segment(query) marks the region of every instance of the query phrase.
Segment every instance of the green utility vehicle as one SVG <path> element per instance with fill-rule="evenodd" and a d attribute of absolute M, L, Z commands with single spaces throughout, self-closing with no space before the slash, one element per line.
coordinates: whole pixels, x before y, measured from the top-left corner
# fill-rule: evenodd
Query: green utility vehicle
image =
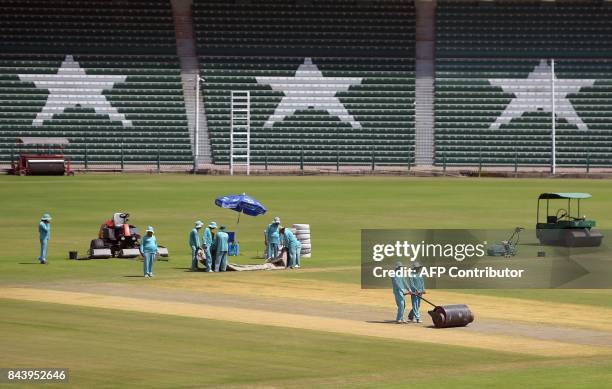
<path fill-rule="evenodd" d="M 538 199 L 536 233 L 537 237 L 541 244 L 545 245 L 571 247 L 597 247 L 601 245 L 603 236 L 600 232 L 593 229 L 596 225 L 595 220 L 587 220 L 585 216 L 580 216 L 580 204 L 581 200 L 592 198 L 591 194 L 585 193 L 541 193 Z M 555 203 L 560 203 L 555 200 L 567 200 L 567 208 L 551 208 L 551 199 Z M 541 204 L 545 199 L 546 217 L 545 222 L 541 222 L 540 217 Z M 572 204 L 574 204 L 575 216 L 572 216 Z"/>

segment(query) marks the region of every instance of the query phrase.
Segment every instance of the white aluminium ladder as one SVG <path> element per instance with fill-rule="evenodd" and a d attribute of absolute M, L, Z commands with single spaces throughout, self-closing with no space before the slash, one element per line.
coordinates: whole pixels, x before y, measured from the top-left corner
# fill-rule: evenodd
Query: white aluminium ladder
<path fill-rule="evenodd" d="M 230 174 L 233 175 L 235 166 L 246 166 L 246 174 L 250 174 L 250 91 L 231 91 L 231 118 L 230 141 Z"/>

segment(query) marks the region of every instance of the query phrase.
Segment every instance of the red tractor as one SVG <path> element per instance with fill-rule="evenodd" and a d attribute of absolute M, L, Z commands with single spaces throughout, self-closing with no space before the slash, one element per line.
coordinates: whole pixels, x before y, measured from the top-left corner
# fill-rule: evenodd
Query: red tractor
<path fill-rule="evenodd" d="M 112 220 L 108 220 L 100 226 L 98 237 L 90 242 L 89 259 L 100 259 L 113 257 L 126 258 L 134 258 L 140 256 L 140 240 L 141 236 L 137 227 L 133 225 L 129 224 L 129 213 L 114 213 Z M 167 248 L 163 246 L 158 246 L 158 256 L 163 257 L 168 257 L 169 253 Z"/>
<path fill-rule="evenodd" d="M 99 258 L 117 257 L 126 258 L 131 258 L 136 257 L 140 254 L 139 250 L 140 240 L 141 236 L 137 227 L 133 225 L 129 224 L 129 213 L 115 213 L 112 219 L 108 220 L 100 226 L 98 238 L 91 241 L 90 248 L 90 257 Z"/>

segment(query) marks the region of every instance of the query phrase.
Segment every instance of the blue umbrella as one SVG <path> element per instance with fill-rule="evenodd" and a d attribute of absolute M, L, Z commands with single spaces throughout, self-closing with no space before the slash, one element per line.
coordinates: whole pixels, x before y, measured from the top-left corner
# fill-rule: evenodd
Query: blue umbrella
<path fill-rule="evenodd" d="M 220 197 L 215 200 L 215 204 L 220 207 L 230 209 L 239 212 L 238 219 L 238 224 L 239 222 L 241 213 L 251 216 L 256 216 L 265 214 L 267 210 L 265 206 L 255 199 L 243 193 L 240 195 L 229 195 Z"/>

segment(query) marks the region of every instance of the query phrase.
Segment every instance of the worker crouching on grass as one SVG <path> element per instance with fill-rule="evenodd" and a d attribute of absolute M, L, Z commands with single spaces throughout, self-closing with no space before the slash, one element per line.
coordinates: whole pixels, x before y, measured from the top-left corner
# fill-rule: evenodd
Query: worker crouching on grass
<path fill-rule="evenodd" d="M 48 243 L 50 239 L 51 231 L 51 223 L 52 217 L 46 212 L 42 217 L 38 228 L 39 232 L 40 248 L 40 255 L 38 259 L 41 264 L 47 264 L 47 257 Z"/>
<path fill-rule="evenodd" d="M 195 226 L 191 231 L 189 235 L 189 243 L 191 250 L 192 254 L 191 269 L 193 271 L 198 271 L 198 251 L 201 245 L 200 243 L 199 232 L 204 223 L 199 220 L 195 222 Z"/>
<path fill-rule="evenodd" d="M 225 232 L 226 228 L 224 225 L 220 225 L 220 230 L 215 235 L 215 239 L 213 245 L 216 253 L 215 262 L 215 267 L 214 271 L 217 272 L 221 271 L 225 272 L 227 268 L 227 258 L 229 247 L 229 235 Z"/>
<path fill-rule="evenodd" d="M 140 251 L 144 258 L 144 277 L 147 278 L 153 277 L 152 267 L 155 259 L 158 248 L 154 234 L 154 230 L 152 226 L 148 226 L 146 230 L 146 234 L 141 239 Z"/>
<path fill-rule="evenodd" d="M 420 308 L 421 296 L 426 293 L 424 282 L 424 280 L 420 273 L 422 266 L 419 262 L 414 262 L 411 268 L 413 270 L 412 274 L 408 278 L 408 292 L 411 296 L 412 307 L 409 313 L 408 318 L 412 323 L 416 319 L 417 324 L 421 322 L 420 317 Z"/>
<path fill-rule="evenodd" d="M 398 324 L 405 323 L 404 318 L 405 306 L 406 308 L 405 294 L 407 294 L 409 290 L 409 286 L 408 282 L 406 278 L 399 275 L 397 275 L 391 278 L 393 291 L 397 308 L 396 323 Z M 405 266 L 401 262 L 397 262 L 394 270 L 399 270 Z"/>
<path fill-rule="evenodd" d="M 287 267 L 292 269 L 296 268 L 300 268 L 300 258 L 301 244 L 293 233 L 289 228 L 281 227 L 280 232 L 282 239 L 283 245 L 288 248 L 287 257 Z"/>

